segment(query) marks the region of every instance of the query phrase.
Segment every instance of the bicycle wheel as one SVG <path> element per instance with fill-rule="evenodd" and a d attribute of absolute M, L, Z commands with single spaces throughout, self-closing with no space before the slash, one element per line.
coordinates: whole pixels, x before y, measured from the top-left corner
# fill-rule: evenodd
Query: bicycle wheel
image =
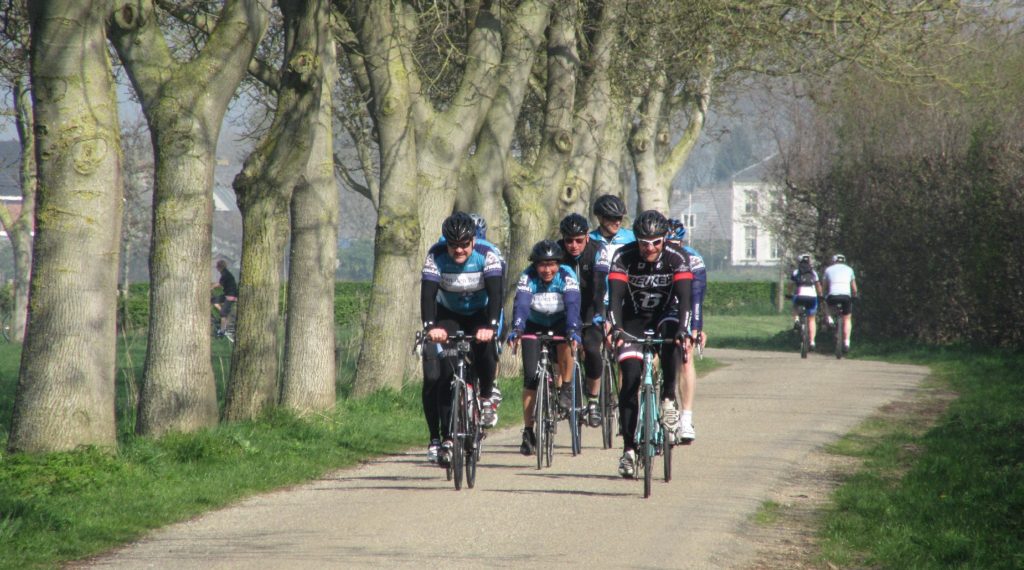
<path fill-rule="evenodd" d="M 453 418 L 453 427 L 451 435 L 453 444 L 450 464 L 453 474 L 454 485 L 456 490 L 462 490 L 463 472 L 465 461 L 466 408 L 466 391 L 464 383 L 458 382 L 454 390 L 452 414 Z"/>
<path fill-rule="evenodd" d="M 806 313 L 802 312 L 800 316 L 801 342 L 801 358 L 807 358 L 809 347 L 809 332 Z"/>
<path fill-rule="evenodd" d="M 844 327 L 843 325 L 842 316 L 840 315 L 835 320 L 835 335 L 835 356 L 837 359 L 841 359 L 843 355 L 842 351 Z"/>
<path fill-rule="evenodd" d="M 582 406 L 581 388 L 579 363 L 577 362 L 574 368 L 573 376 L 571 380 L 570 389 L 572 396 L 572 400 L 568 418 L 571 440 L 571 449 L 573 457 L 581 453 L 581 448 Z"/>
<path fill-rule="evenodd" d="M 652 387 L 646 384 L 641 391 L 641 396 L 643 404 L 641 408 L 641 421 L 637 423 L 641 431 L 641 435 L 637 452 L 640 467 L 643 471 L 644 487 L 643 497 L 648 498 L 651 493 L 651 487 L 653 466 L 652 465 L 655 448 L 653 438 L 655 426 L 655 401 Z"/>
<path fill-rule="evenodd" d="M 467 434 L 465 439 L 466 443 L 465 458 L 466 480 L 468 488 L 474 488 L 478 461 L 481 436 L 481 428 L 479 420 L 479 404 L 477 398 L 471 398 L 472 401 L 467 403 L 470 413 L 468 417 L 468 425 Z"/>
<path fill-rule="evenodd" d="M 607 357 L 603 363 L 603 368 L 599 394 L 599 406 L 602 416 L 602 445 L 604 449 L 608 449 L 612 447 L 613 443 L 615 419 L 616 415 L 613 390 L 615 385 L 614 378 L 614 367 Z"/>
<path fill-rule="evenodd" d="M 671 481 L 672 453 L 673 447 L 663 427 L 660 429 L 661 435 L 661 453 L 663 462 L 664 474 L 665 483 Z"/>
<path fill-rule="evenodd" d="M 548 389 L 548 380 L 547 373 L 545 368 L 541 368 L 534 404 L 534 429 L 536 441 L 536 446 L 535 450 L 538 470 L 542 469 L 546 446 L 547 432 L 546 426 L 547 420 L 546 415 L 548 407 L 547 401 L 549 398 Z"/>
<path fill-rule="evenodd" d="M 544 451 L 546 467 L 550 467 L 553 460 L 553 452 L 555 435 L 557 431 L 558 407 L 557 400 L 554 396 L 554 376 L 552 371 L 548 369 L 547 376 L 547 387 L 545 431 L 546 430 Z"/>

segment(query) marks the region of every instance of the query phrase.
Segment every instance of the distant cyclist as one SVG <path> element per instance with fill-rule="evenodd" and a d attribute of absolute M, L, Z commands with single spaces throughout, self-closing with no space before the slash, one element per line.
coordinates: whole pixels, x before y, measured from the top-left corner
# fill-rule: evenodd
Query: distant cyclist
<path fill-rule="evenodd" d="M 850 337 L 852 330 L 852 301 L 858 294 L 854 271 L 846 262 L 845 256 L 841 254 L 835 254 L 832 259 L 832 264 L 824 271 L 824 278 L 828 310 L 833 315 L 837 314 L 841 315 L 844 335 L 843 353 L 848 352 L 850 347 Z"/>
<path fill-rule="evenodd" d="M 485 426 L 494 426 L 497 420 L 491 401 L 497 361 L 494 339 L 498 327 L 502 300 L 502 262 L 494 248 L 476 242 L 476 223 L 467 213 L 457 212 L 447 218 L 441 226 L 445 242 L 436 244 L 428 251 L 423 268 L 421 282 L 421 316 L 428 341 L 435 343 L 445 343 L 450 335 L 460 330 L 474 337 L 473 350 L 473 368 L 481 401 L 481 420 Z M 425 358 L 424 367 L 423 405 L 431 440 L 428 449 L 428 459 L 444 463 L 449 459 L 452 443 L 447 433 L 451 396 L 449 379 L 453 373 L 453 364 L 445 357 L 435 366 L 429 366 Z"/>
<path fill-rule="evenodd" d="M 667 429 L 677 432 L 679 417 L 675 401 L 676 381 L 684 351 L 690 342 L 690 304 L 693 275 L 688 254 L 679 247 L 667 243 L 668 221 L 657 211 L 649 210 L 638 215 L 633 225 L 637 241 L 620 248 L 613 257 L 609 277 L 609 318 L 618 350 L 621 382 L 619 404 L 624 451 L 617 470 L 622 477 L 634 476 L 636 455 L 634 438 L 639 407 L 638 392 L 643 367 L 641 346 L 618 337 L 620 331 L 641 338 L 646 330 L 655 330 L 661 338 L 676 338 L 676 343 L 661 345 L 660 356 L 663 379 L 661 399 L 662 417 Z"/>
<path fill-rule="evenodd" d="M 611 194 L 605 194 L 597 198 L 593 205 L 592 211 L 598 222 L 598 227 L 589 234 L 591 239 L 605 243 L 608 250 L 608 257 L 612 258 L 619 247 L 635 241 L 634 231 L 622 227 L 622 221 L 626 214 L 626 205 L 619 197 Z"/>
<path fill-rule="evenodd" d="M 704 259 L 696 249 L 688 245 L 683 245 L 687 231 L 682 221 L 675 219 L 669 219 L 670 228 L 669 243 L 682 247 L 689 255 L 693 278 L 690 301 L 691 315 L 691 330 L 696 344 L 688 346 L 686 362 L 683 367 L 682 383 L 680 387 L 681 397 L 681 415 L 678 432 L 674 434 L 678 443 L 691 443 L 695 438 L 695 432 L 692 421 L 692 414 L 697 377 L 693 355 L 694 345 L 705 346 L 707 338 L 703 330 L 703 302 L 707 286 L 707 273 Z"/>
<path fill-rule="evenodd" d="M 536 371 L 540 355 L 538 339 L 520 338 L 525 334 L 552 333 L 568 340 L 557 345 L 558 372 L 556 385 L 560 391 L 559 404 L 566 410 L 571 404 L 570 383 L 575 361 L 575 349 L 580 340 L 580 291 L 575 272 L 568 266 L 561 263 L 566 253 L 553 240 L 543 240 L 534 245 L 529 258 L 532 263 L 521 275 L 517 285 L 511 329 L 508 340 L 511 345 L 521 344 L 524 376 L 523 405 L 524 427 L 520 452 L 527 456 L 534 453 L 536 444 L 533 410 L 539 381 Z"/>
<path fill-rule="evenodd" d="M 803 253 L 797 259 L 797 268 L 791 273 L 789 287 L 793 302 L 792 317 L 793 315 L 794 330 L 800 331 L 798 307 L 802 306 L 806 309 L 808 330 L 811 350 L 815 350 L 816 322 L 815 316 L 818 308 L 818 300 L 822 293 L 821 285 L 817 272 L 813 269 L 812 256 L 808 253 Z"/>
<path fill-rule="evenodd" d="M 213 298 L 214 305 L 218 310 L 220 314 L 220 324 L 219 328 L 216 332 L 216 336 L 224 336 L 228 330 L 228 323 L 238 298 L 239 290 L 236 279 L 228 267 L 227 261 L 223 259 L 219 259 L 216 263 L 216 267 L 220 274 L 220 278 L 218 283 L 214 284 L 212 288 L 221 287 L 221 294 Z"/>
<path fill-rule="evenodd" d="M 588 397 L 587 411 L 588 425 L 599 428 L 602 420 L 598 399 L 603 366 L 601 348 L 606 331 L 606 312 L 605 299 L 610 259 L 605 244 L 588 236 L 589 225 L 586 218 L 580 214 L 572 213 L 563 218 L 559 227 L 562 238 L 558 243 L 565 251 L 563 262 L 574 270 L 578 278 L 581 298 L 580 314 L 583 326 L 582 334 L 584 353 L 584 367 L 587 378 L 585 389 Z"/>

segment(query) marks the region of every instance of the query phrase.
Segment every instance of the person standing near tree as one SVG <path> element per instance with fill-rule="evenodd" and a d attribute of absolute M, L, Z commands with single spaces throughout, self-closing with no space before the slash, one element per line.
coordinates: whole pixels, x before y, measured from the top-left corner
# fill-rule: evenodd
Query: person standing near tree
<path fill-rule="evenodd" d="M 215 297 L 214 305 L 218 310 L 220 314 L 220 327 L 216 332 L 217 336 L 223 336 L 227 329 L 227 325 L 235 304 L 238 299 L 238 286 L 236 278 L 228 268 L 228 262 L 223 259 L 219 259 L 216 263 L 216 267 L 220 274 L 220 278 L 218 283 L 214 284 L 212 288 L 221 287 L 221 294 Z"/>

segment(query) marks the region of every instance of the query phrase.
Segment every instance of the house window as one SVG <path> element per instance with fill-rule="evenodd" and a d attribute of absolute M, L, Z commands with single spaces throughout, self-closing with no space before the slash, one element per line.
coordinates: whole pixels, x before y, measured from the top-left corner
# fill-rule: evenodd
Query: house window
<path fill-rule="evenodd" d="M 749 190 L 745 192 L 746 198 L 745 209 L 745 213 L 749 215 L 756 215 L 758 212 L 758 191 Z"/>
<path fill-rule="evenodd" d="M 696 216 L 692 212 L 688 214 L 683 214 L 682 219 L 684 223 L 685 227 L 691 230 L 695 227 L 695 222 Z"/>
<path fill-rule="evenodd" d="M 757 238 L 758 230 L 756 226 L 745 226 L 745 239 L 746 249 L 745 254 L 748 259 L 757 259 Z"/>
<path fill-rule="evenodd" d="M 779 240 L 774 237 L 771 240 L 771 259 L 779 259 L 781 256 L 781 252 Z"/>

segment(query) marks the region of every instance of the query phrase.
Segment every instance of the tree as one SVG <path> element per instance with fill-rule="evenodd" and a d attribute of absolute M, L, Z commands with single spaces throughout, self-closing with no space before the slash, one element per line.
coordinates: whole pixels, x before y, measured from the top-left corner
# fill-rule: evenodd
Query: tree
<path fill-rule="evenodd" d="M 24 345 L 9 446 L 12 451 L 41 452 L 67 450 L 83 445 L 115 448 L 114 388 L 116 320 L 116 292 L 122 198 L 119 130 L 114 80 L 104 32 L 110 4 L 103 0 L 75 3 L 39 0 L 29 6 L 32 43 L 31 68 L 39 189 L 28 329 Z"/>
<path fill-rule="evenodd" d="M 534 36 L 543 33 L 550 9 L 546 1 L 530 0 L 521 3 L 503 20 L 490 2 L 473 3 L 451 15 L 465 28 L 466 55 L 457 57 L 462 66 L 445 65 L 445 58 L 436 59 L 440 80 L 428 84 L 421 75 L 414 39 L 439 27 L 448 14 L 439 14 L 440 5 L 425 5 L 420 12 L 413 3 L 392 3 L 363 0 L 340 5 L 355 44 L 345 46 L 350 75 L 363 82 L 359 85 L 370 98 L 368 108 L 374 123 L 380 158 L 380 179 L 373 290 L 357 371 L 355 393 L 366 394 L 386 385 L 397 386 L 408 370 L 407 347 L 416 312 L 418 287 L 409 287 L 405 276 L 418 276 L 423 252 L 436 235 L 441 220 L 450 213 L 455 199 L 456 178 L 499 87 L 497 77 L 503 66 L 532 65 L 532 57 L 526 61 L 510 60 L 512 52 L 502 52 L 502 32 L 519 28 Z M 452 29 L 444 26 L 445 35 Z"/>
<path fill-rule="evenodd" d="M 334 286 L 338 247 L 339 199 L 334 174 L 332 91 L 338 76 L 335 53 L 336 47 L 327 18 L 323 18 L 319 34 L 323 39 L 319 54 L 323 75 L 319 115 L 314 124 L 312 148 L 303 178 L 295 188 L 291 204 L 291 242 L 288 287 L 288 306 L 281 397 L 283 407 L 302 413 L 333 409 L 336 398 L 335 336 L 334 315 Z"/>
<path fill-rule="evenodd" d="M 204 4 L 188 5 L 192 12 L 179 12 L 209 34 L 191 59 L 181 61 L 160 28 L 164 15 L 152 0 L 118 0 L 110 18 L 110 37 L 138 95 L 150 130 L 156 164 L 150 268 L 150 328 L 137 424 L 138 433 L 157 435 L 170 431 L 191 431 L 216 424 L 218 417 L 215 385 L 210 357 L 209 292 L 212 210 L 216 142 L 228 104 L 243 77 L 269 22 L 270 0 L 226 0 L 218 17 L 203 11 Z M 160 8 L 174 9 L 161 0 Z"/>
<path fill-rule="evenodd" d="M 224 415 L 227 420 L 251 419 L 277 403 L 279 393 L 277 348 L 281 266 L 290 226 L 289 215 L 293 190 L 308 166 L 318 122 L 322 91 L 324 46 L 331 43 L 325 0 L 278 0 L 284 19 L 285 51 L 274 121 L 263 140 L 249 157 L 234 183 L 243 222 L 243 252 L 239 285 L 238 324 Z M 333 311 L 322 310 L 320 314 L 305 314 L 309 319 L 333 315 Z M 333 349 L 328 352 L 333 363 Z"/>

